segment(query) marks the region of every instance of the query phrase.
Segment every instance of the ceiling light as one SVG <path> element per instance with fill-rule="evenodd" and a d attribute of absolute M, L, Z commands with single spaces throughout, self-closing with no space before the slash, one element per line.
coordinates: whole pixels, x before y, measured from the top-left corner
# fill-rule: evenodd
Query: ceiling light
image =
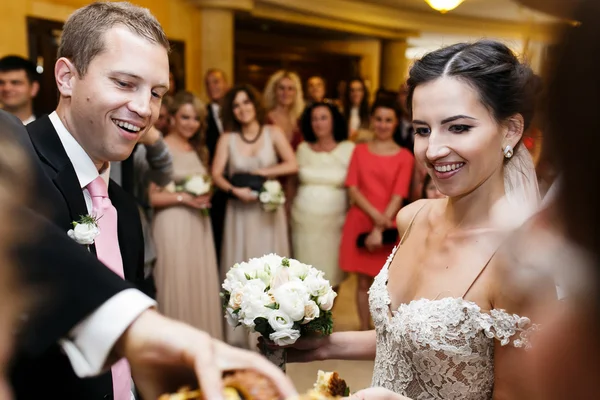
<path fill-rule="evenodd" d="M 460 5 L 464 0 L 425 0 L 429 5 L 432 8 L 440 12 L 441 13 L 445 13 L 454 9 Z"/>

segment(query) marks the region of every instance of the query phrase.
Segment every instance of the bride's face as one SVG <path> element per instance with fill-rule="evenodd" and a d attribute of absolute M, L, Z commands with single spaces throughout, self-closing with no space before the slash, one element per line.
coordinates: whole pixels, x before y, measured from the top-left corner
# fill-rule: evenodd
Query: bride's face
<path fill-rule="evenodd" d="M 484 184 L 503 185 L 503 145 L 508 130 L 496 122 L 490 110 L 483 104 L 477 91 L 464 81 L 449 77 L 443 77 L 416 87 L 413 96 L 413 123 L 415 130 L 414 152 L 418 163 L 426 167 L 439 191 L 445 195 L 453 197 L 468 194 Z"/>

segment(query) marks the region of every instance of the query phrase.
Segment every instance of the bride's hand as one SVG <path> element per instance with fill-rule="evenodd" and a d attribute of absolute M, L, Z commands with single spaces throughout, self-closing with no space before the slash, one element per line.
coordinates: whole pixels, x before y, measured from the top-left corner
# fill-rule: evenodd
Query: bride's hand
<path fill-rule="evenodd" d="M 364 389 L 352 395 L 347 399 L 351 400 L 411 400 L 411 399 L 383 388 L 376 387 L 374 388 L 370 388 Z"/>
<path fill-rule="evenodd" d="M 266 346 L 273 348 L 273 349 L 282 348 L 286 348 L 286 354 L 287 362 L 292 363 L 296 363 L 318 361 L 326 360 L 326 353 L 329 343 L 329 337 L 309 338 L 300 338 L 293 345 L 285 346 L 278 346 L 262 337 L 259 337 L 257 347 Z"/>

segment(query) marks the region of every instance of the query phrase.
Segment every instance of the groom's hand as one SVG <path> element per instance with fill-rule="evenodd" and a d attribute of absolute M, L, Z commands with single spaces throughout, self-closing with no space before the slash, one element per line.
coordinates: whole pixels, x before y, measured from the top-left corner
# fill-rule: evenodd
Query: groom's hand
<path fill-rule="evenodd" d="M 235 348 L 212 338 L 206 333 L 179 322 L 167 318 L 152 310 L 147 310 L 136 319 L 120 339 L 115 348 L 116 356 L 126 357 L 130 364 L 133 378 L 139 393 L 143 399 L 154 400 L 164 393 L 174 392 L 181 386 L 198 381 L 206 399 L 222 399 L 222 371 L 234 369 L 252 369 L 268 377 L 278 388 L 283 398 L 295 395 L 296 392 L 290 380 L 274 365 L 258 354 Z"/>

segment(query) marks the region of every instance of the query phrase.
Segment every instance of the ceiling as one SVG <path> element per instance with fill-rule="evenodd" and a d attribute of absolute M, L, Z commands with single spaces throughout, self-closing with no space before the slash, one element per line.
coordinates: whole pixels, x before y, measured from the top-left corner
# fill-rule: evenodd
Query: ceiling
<path fill-rule="evenodd" d="M 534 11 L 522 5 L 517 1 L 513 0 L 464 0 L 464 2 L 455 9 L 447 13 L 457 16 L 499 20 L 517 22 L 556 22 L 555 18 L 549 15 Z M 359 2 L 368 3 L 390 7 L 402 10 L 406 10 L 430 13 L 439 13 L 431 8 L 424 0 L 352 0 Z"/>

